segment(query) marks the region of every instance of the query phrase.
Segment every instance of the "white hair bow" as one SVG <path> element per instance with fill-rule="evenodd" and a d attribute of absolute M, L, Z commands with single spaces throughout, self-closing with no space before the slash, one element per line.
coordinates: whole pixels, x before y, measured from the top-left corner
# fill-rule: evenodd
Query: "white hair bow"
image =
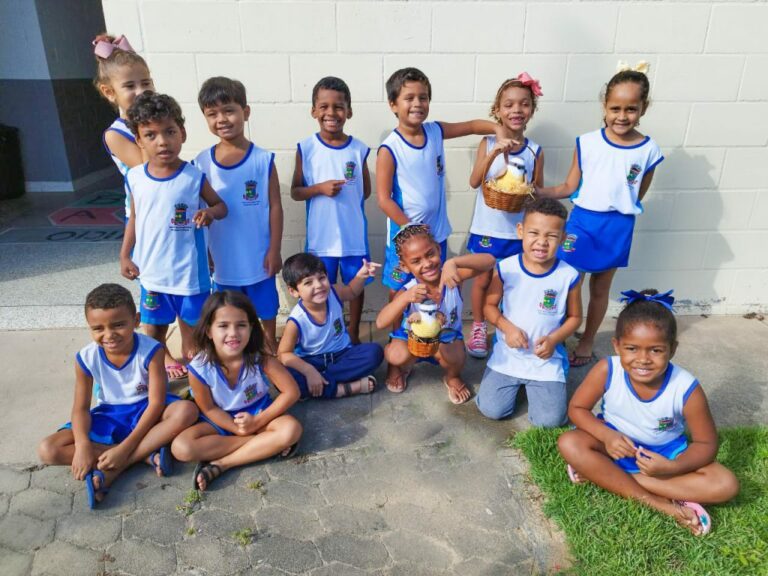
<path fill-rule="evenodd" d="M 629 71 L 633 71 L 641 73 L 647 75 L 649 71 L 650 66 L 649 62 L 644 60 L 638 61 L 634 67 L 630 66 L 626 61 L 620 60 L 617 64 L 617 72 Z"/>

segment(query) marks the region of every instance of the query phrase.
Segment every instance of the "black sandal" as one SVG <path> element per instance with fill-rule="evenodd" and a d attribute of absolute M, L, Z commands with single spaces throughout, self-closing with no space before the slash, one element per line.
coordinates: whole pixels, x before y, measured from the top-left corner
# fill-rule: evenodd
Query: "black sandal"
<path fill-rule="evenodd" d="M 193 475 L 193 487 L 195 490 L 202 491 L 210 487 L 214 480 L 221 476 L 222 472 L 221 468 L 217 465 L 201 461 L 195 467 Z M 202 489 L 200 488 L 197 480 L 199 475 L 203 474 L 206 484 L 206 488 Z"/>
<path fill-rule="evenodd" d="M 299 441 L 290 446 L 284 454 L 282 452 L 277 454 L 277 460 L 286 460 L 292 458 L 298 451 Z"/>

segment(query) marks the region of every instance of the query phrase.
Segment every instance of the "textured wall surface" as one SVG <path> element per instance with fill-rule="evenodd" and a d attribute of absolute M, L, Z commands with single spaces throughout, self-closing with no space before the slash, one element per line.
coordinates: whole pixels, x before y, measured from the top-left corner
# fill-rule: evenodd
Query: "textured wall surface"
<path fill-rule="evenodd" d="M 527 133 L 545 148 L 545 181 L 551 185 L 563 179 L 571 162 L 575 136 L 601 126 L 600 89 L 613 73 L 618 60 L 649 60 L 653 104 L 639 129 L 659 141 L 667 160 L 660 166 L 637 226 L 630 268 L 617 274 L 613 294 L 630 287 L 674 288 L 688 312 L 739 313 L 768 308 L 768 189 L 762 170 L 768 160 L 768 4 L 761 2 L 554 2 L 430 1 L 386 2 L 360 1 L 314 2 L 102 0 L 108 31 L 125 34 L 149 61 L 158 89 L 176 96 L 186 112 L 189 137 L 184 154 L 187 159 L 214 142 L 195 103 L 197 87 L 212 74 L 230 75 L 245 82 L 252 107 L 250 134 L 255 143 L 275 151 L 286 211 L 285 256 L 303 247 L 304 207 L 288 197 L 296 143 L 317 129 L 309 114 L 311 87 L 323 74 L 342 76 L 352 89 L 354 116 L 347 124 L 348 131 L 374 148 L 396 124 L 384 98 L 384 81 L 393 70 L 410 64 L 424 70 L 434 84 L 430 119 L 453 121 L 485 116 L 500 81 L 524 70 L 541 79 L 545 95 Z M 450 217 L 455 231 L 449 245 L 454 252 L 463 250 L 475 198 L 467 184 L 478 137 L 446 142 Z M 368 204 L 372 252 L 380 259 L 384 220 L 373 199 Z M 368 166 L 375 170 L 374 152 Z"/>

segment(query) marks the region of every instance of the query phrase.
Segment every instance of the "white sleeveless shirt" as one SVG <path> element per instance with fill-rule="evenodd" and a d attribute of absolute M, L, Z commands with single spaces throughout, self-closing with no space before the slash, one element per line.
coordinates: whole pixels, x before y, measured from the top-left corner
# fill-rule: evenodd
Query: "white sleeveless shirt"
<path fill-rule="evenodd" d="M 345 144 L 339 147 L 334 147 L 324 142 L 317 133 L 297 144 L 298 151 L 301 156 L 304 186 L 310 186 L 329 180 L 347 180 L 340 192 L 334 198 L 318 195 L 306 200 L 306 213 L 307 231 L 306 250 L 316 255 L 330 257 L 359 256 L 368 254 L 367 225 L 364 209 L 364 194 L 363 171 L 370 150 L 368 146 L 350 136 Z"/>
<path fill-rule="evenodd" d="M 300 299 L 289 315 L 288 321 L 292 322 L 297 326 L 299 334 L 295 351 L 298 356 L 309 356 L 339 352 L 347 348 L 352 344 L 344 322 L 343 313 L 343 304 L 332 287 L 327 300 L 327 312 L 325 324 L 317 324 L 306 309 Z"/>
<path fill-rule="evenodd" d="M 199 353 L 189 362 L 189 369 L 198 380 L 209 388 L 214 402 L 218 407 L 226 411 L 242 410 L 263 399 L 269 392 L 269 383 L 264 374 L 262 368 L 258 365 L 254 368 L 249 369 L 243 364 L 235 386 L 231 387 L 227 378 L 219 365 L 214 362 L 205 362 L 205 354 Z"/>
<path fill-rule="evenodd" d="M 630 146 L 621 146 L 608 141 L 604 128 L 578 137 L 576 143 L 578 161 L 582 176 L 580 187 L 571 198 L 574 204 L 582 208 L 599 212 L 617 211 L 629 215 L 642 213 L 643 209 L 639 199 L 639 192 L 642 180 L 646 173 L 656 167 L 664 158 L 658 145 L 647 135 L 640 143 Z"/>
<path fill-rule="evenodd" d="M 252 144 L 241 161 L 232 166 L 223 166 L 215 160 L 215 146 L 201 152 L 194 161 L 195 166 L 204 172 L 212 187 L 228 206 L 227 218 L 210 223 L 208 234 L 209 247 L 214 263 L 214 279 L 217 284 L 232 286 L 246 286 L 260 282 L 268 277 L 264 262 L 270 244 L 269 195 L 269 180 L 274 163 L 274 154 Z"/>
<path fill-rule="evenodd" d="M 513 213 L 491 208 L 483 200 L 482 185 L 476 189 L 476 198 L 474 215 L 469 233 L 503 239 L 517 239 L 517 224 L 522 221 L 522 213 Z M 526 172 L 525 176 L 528 183 L 532 181 L 534 174 L 536 162 L 542 148 L 537 144 L 525 137 L 524 145 L 522 149 L 516 153 L 510 153 L 509 157 L 516 157 L 523 160 Z M 489 173 L 492 177 L 503 172 L 506 166 L 504 155 L 501 154 L 495 158 L 490 167 Z M 486 154 L 490 153 L 496 143 L 496 136 L 486 136 Z"/>
<path fill-rule="evenodd" d="M 561 325 L 566 317 L 567 301 L 570 290 L 578 284 L 580 272 L 563 261 L 557 260 L 549 271 L 540 275 L 533 274 L 524 267 L 521 253 L 497 262 L 497 270 L 503 285 L 501 307 L 504 317 L 526 333 L 528 341 L 528 349 L 512 348 L 508 346 L 501 331 L 497 328 L 497 337 L 487 366 L 497 372 L 518 378 L 552 382 L 564 382 L 567 355 L 562 344 L 558 345 L 550 359 L 540 359 L 534 352 L 536 340 L 551 333 Z"/>
<path fill-rule="evenodd" d="M 422 147 L 416 147 L 406 141 L 396 129 L 388 135 L 380 147 L 390 151 L 395 164 L 395 168 L 392 189 L 392 199 L 400 207 L 411 222 L 428 224 L 436 241 L 441 242 L 449 236 L 452 230 L 447 216 L 445 182 L 445 158 L 442 127 L 436 122 L 426 122 L 422 125 L 426 141 Z M 400 227 L 388 218 L 387 223 L 388 230 L 387 239 L 391 239 Z"/>
<path fill-rule="evenodd" d="M 442 313 L 446 319 L 443 329 L 449 329 L 461 334 L 462 332 L 462 322 L 463 300 L 460 287 L 450 288 L 444 285 L 441 300 L 438 306 L 438 311 Z M 407 318 L 418 309 L 415 304 L 409 304 L 404 312 L 401 326 L 406 332 L 411 328 Z M 407 291 L 418 283 L 417 278 L 411 278 L 401 289 L 401 291 Z"/>
<path fill-rule="evenodd" d="M 645 445 L 656 446 L 668 443 L 684 433 L 685 425 L 683 410 L 687 399 L 699 384 L 696 378 L 684 369 L 670 363 L 663 383 L 655 396 L 649 400 L 641 400 L 635 392 L 623 367 L 618 356 L 608 357 L 609 368 L 601 408 L 604 419 L 622 433 Z"/>
<path fill-rule="evenodd" d="M 128 127 L 124 119 L 118 117 L 113 122 L 104 132 L 102 136 L 102 142 L 106 150 L 115 164 L 122 176 L 125 177 L 130 168 L 116 156 L 109 147 L 106 141 L 106 133 L 110 131 L 116 132 L 131 142 L 135 144 L 135 138 Z M 125 206 L 125 211 L 126 219 L 130 217 L 131 204 L 130 199 L 130 195 L 128 187 L 124 183 L 124 188 L 126 193 Z"/>
<path fill-rule="evenodd" d="M 146 290 L 176 295 L 193 295 L 210 291 L 210 279 L 205 232 L 203 228 L 197 228 L 191 218 L 204 203 L 200 195 L 205 176 L 195 167 L 185 161 L 179 168 L 177 172 L 168 178 L 158 179 L 149 174 L 146 164 L 134 167 L 127 174 L 126 181 L 133 196 L 135 210 L 136 238 L 133 259 L 140 271 L 140 283 Z"/>
<path fill-rule="evenodd" d="M 109 361 L 103 348 L 93 342 L 81 349 L 76 355 L 76 359 L 82 370 L 93 379 L 94 394 L 97 405 L 103 404 L 118 405 L 128 405 L 147 398 L 149 381 L 148 370 L 150 362 L 156 353 L 162 350 L 162 345 L 157 341 L 143 334 L 135 332 L 133 346 L 130 356 L 123 366 L 117 367 Z"/>

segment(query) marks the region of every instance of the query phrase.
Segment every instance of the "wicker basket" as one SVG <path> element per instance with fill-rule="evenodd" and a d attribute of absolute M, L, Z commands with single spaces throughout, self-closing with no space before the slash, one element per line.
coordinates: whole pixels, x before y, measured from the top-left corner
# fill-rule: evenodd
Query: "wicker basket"
<path fill-rule="evenodd" d="M 440 341 L 439 336 L 431 338 L 423 338 L 415 335 L 413 332 L 409 331 L 408 334 L 407 346 L 410 353 L 415 357 L 424 358 L 433 356 L 438 352 Z"/>
<path fill-rule="evenodd" d="M 526 199 L 534 197 L 533 187 L 528 187 L 526 192 L 516 193 L 503 192 L 495 187 L 492 180 L 485 180 L 482 185 L 483 196 L 485 204 L 491 208 L 508 212 L 517 213 L 521 211 Z"/>

